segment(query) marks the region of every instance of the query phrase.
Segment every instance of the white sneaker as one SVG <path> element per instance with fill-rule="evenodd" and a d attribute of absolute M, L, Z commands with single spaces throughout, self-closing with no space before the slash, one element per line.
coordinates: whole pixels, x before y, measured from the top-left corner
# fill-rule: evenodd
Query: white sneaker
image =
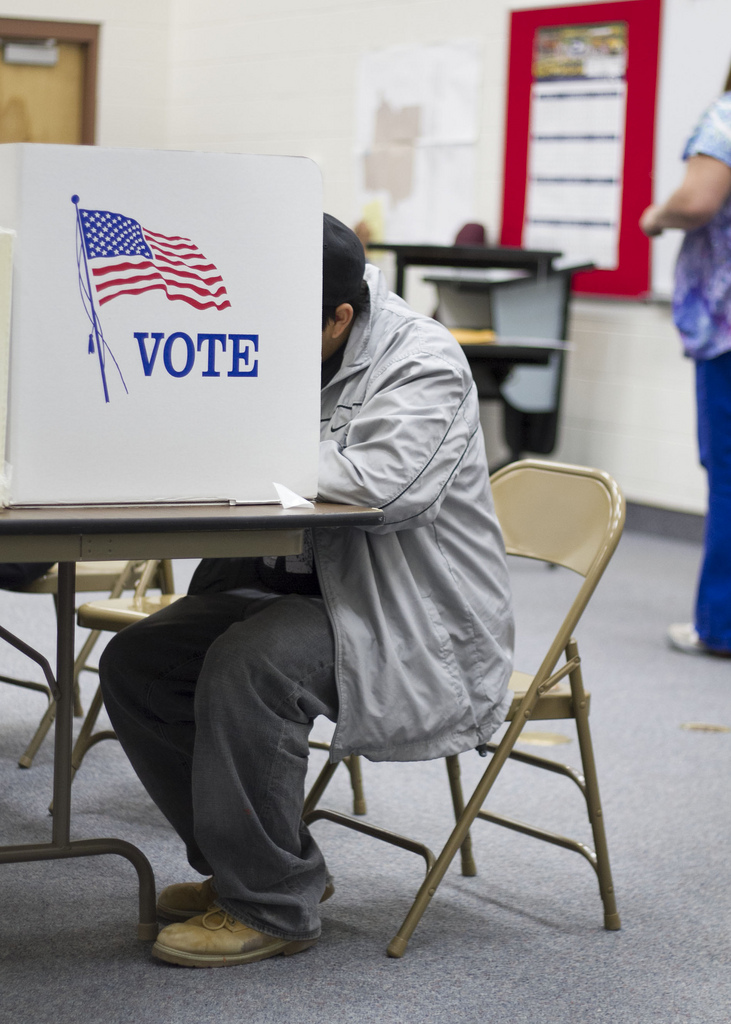
<path fill-rule="evenodd" d="M 731 653 L 710 648 L 701 640 L 694 626 L 690 623 L 675 623 L 668 628 L 667 635 L 670 646 L 685 653 L 694 654 L 702 654 L 720 657 L 731 657 Z"/>

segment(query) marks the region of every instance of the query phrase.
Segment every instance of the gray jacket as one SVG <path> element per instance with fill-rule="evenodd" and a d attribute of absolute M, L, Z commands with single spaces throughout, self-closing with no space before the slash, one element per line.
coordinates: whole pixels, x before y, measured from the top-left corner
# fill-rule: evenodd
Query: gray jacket
<path fill-rule="evenodd" d="M 319 494 L 321 500 L 379 507 L 385 511 L 385 523 L 377 527 L 312 531 L 319 581 L 336 636 L 336 665 L 340 710 L 330 755 L 334 761 L 354 751 L 374 760 L 420 760 L 461 752 L 485 742 L 503 721 L 510 701 L 506 691 L 511 668 L 513 627 L 508 578 L 501 534 L 493 509 L 475 386 L 460 347 L 445 328 L 412 310 L 387 288 L 382 274 L 373 266 L 366 267 L 371 306 L 356 319 L 338 372 L 322 392 Z"/>

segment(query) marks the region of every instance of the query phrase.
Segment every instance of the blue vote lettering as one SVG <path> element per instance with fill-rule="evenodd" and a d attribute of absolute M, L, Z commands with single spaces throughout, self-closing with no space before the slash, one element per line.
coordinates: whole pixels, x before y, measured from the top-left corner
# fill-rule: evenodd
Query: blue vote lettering
<path fill-rule="evenodd" d="M 201 377 L 221 377 L 220 363 L 227 354 L 230 367 L 226 373 L 226 377 L 258 377 L 258 348 L 259 336 L 255 334 L 225 334 L 221 333 L 197 334 L 195 344 L 190 335 L 178 330 L 165 338 L 164 332 L 132 332 L 139 349 L 144 375 L 148 377 L 152 375 L 161 346 L 162 360 L 166 373 L 175 378 L 181 378 L 190 374 L 196 361 L 197 353 L 201 353 L 203 365 Z M 148 338 L 152 338 L 152 349 L 148 345 Z"/>
<path fill-rule="evenodd" d="M 226 375 L 230 377 L 253 377 L 258 375 L 258 360 L 252 358 L 250 367 L 244 371 L 239 367 L 242 362 L 248 367 L 250 350 L 258 353 L 258 335 L 228 334 L 229 338 L 232 342 L 232 368 Z M 242 352 L 240 345 L 242 341 L 248 343 Z"/>
<path fill-rule="evenodd" d="M 216 350 L 215 346 L 217 341 L 221 343 L 222 351 L 226 351 L 226 334 L 198 334 L 197 339 L 197 350 L 201 352 L 201 347 L 204 342 L 208 341 L 208 354 L 207 369 L 203 371 L 202 376 L 219 377 L 221 373 L 215 369 L 215 364 Z"/>
<path fill-rule="evenodd" d="M 152 337 L 154 341 L 154 346 L 151 355 L 148 354 L 145 343 L 148 337 L 148 333 L 135 332 L 134 336 L 138 343 L 145 376 L 150 376 L 154 367 L 155 362 L 161 341 L 164 337 L 164 333 L 152 333 Z"/>
<path fill-rule="evenodd" d="M 196 352 L 191 337 L 183 332 L 175 332 L 168 337 L 165 343 L 163 353 L 163 359 L 166 370 L 171 376 L 180 377 L 186 376 L 192 369 L 195 359 Z M 172 355 L 173 345 L 179 338 L 185 343 L 186 349 L 186 362 L 181 370 L 176 370 L 172 362 Z"/>

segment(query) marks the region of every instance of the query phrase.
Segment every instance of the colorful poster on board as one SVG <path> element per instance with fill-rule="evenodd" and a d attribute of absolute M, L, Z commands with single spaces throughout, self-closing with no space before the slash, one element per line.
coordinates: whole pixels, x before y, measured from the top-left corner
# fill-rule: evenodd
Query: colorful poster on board
<path fill-rule="evenodd" d="M 614 270 L 618 267 L 626 119 L 628 33 L 626 21 L 603 24 L 540 27 L 535 31 L 533 47 L 529 155 L 523 243 L 531 249 L 560 249 L 567 258 L 591 261 L 601 270 Z"/>
<path fill-rule="evenodd" d="M 510 55 L 508 73 L 501 244 L 559 251 L 576 260 L 592 259 L 597 268 L 574 276 L 573 291 L 616 296 L 646 296 L 650 283 L 650 243 L 637 226 L 642 211 L 651 202 L 661 0 L 614 0 L 514 11 L 510 17 Z"/>

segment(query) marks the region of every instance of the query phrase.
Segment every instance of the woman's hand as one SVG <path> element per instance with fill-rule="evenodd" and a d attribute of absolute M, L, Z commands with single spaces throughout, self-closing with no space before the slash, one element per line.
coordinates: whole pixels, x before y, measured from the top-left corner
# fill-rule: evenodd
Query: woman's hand
<path fill-rule="evenodd" d="M 694 230 L 707 224 L 719 212 L 731 195 L 731 167 L 716 158 L 703 154 L 695 154 L 687 160 L 685 179 L 679 188 L 662 204 L 648 206 L 640 218 L 639 225 L 642 231 L 650 237 L 660 235 L 665 228 L 675 228 L 687 231 Z"/>
<path fill-rule="evenodd" d="M 660 235 L 664 228 L 657 223 L 660 206 L 656 204 L 650 204 L 643 212 L 640 218 L 639 225 L 644 234 L 651 238 Z"/>

